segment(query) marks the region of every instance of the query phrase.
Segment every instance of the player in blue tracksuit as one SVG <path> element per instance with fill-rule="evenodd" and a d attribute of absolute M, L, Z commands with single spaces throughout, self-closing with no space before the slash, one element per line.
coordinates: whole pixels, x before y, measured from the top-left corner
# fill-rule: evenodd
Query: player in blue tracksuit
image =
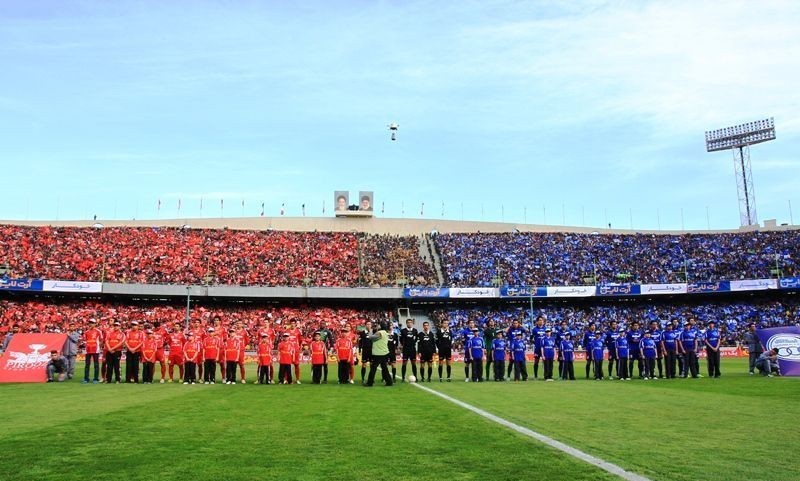
<path fill-rule="evenodd" d="M 656 344 L 656 362 L 658 373 L 658 378 L 664 378 L 663 363 L 663 359 L 664 355 L 661 344 L 662 332 L 659 328 L 659 322 L 654 320 L 650 322 L 649 332 L 651 333 L 651 337 Z"/>
<path fill-rule="evenodd" d="M 676 377 L 676 365 L 678 350 L 679 333 L 674 330 L 672 323 L 667 323 L 664 330 L 661 335 L 661 344 L 664 355 L 666 378 L 673 379 Z"/>
<path fill-rule="evenodd" d="M 585 373 L 586 379 L 589 379 L 591 370 L 593 364 L 591 352 L 591 344 L 595 338 L 596 326 L 594 323 L 590 323 L 587 328 L 587 330 L 584 334 L 583 340 L 582 344 L 586 354 Z"/>
<path fill-rule="evenodd" d="M 515 319 L 512 324 L 507 331 L 506 335 L 506 339 L 511 349 L 511 344 L 516 340 L 518 335 L 523 335 L 523 340 L 526 333 L 525 328 L 521 324 L 520 320 Z M 506 375 L 507 378 L 510 378 L 512 369 L 514 365 L 514 361 L 513 357 L 510 357 Z M 527 378 L 527 373 L 525 377 Z"/>
<path fill-rule="evenodd" d="M 615 346 L 616 356 L 618 360 L 617 375 L 620 380 L 630 380 L 630 376 L 628 372 L 629 344 L 625 333 L 620 333 L 615 342 Z"/>
<path fill-rule="evenodd" d="M 531 335 L 534 346 L 534 365 L 533 369 L 534 373 L 534 378 L 538 378 L 539 362 L 542 357 L 542 352 L 541 341 L 545 335 L 544 318 L 540 316 L 536 319 L 536 323 L 531 330 Z"/>
<path fill-rule="evenodd" d="M 542 354 L 544 361 L 544 377 L 545 381 L 553 381 L 553 366 L 556 355 L 556 341 L 552 334 L 552 330 L 548 327 L 545 332 L 545 337 L 542 338 L 541 343 Z"/>
<path fill-rule="evenodd" d="M 696 352 L 697 344 L 697 332 L 691 328 L 690 324 L 686 323 L 683 330 L 680 334 L 678 346 L 680 351 L 684 356 L 684 365 L 688 372 L 683 374 L 683 377 L 687 377 L 687 373 L 691 373 L 692 378 L 697 378 L 698 376 L 696 360 L 697 358 Z"/>
<path fill-rule="evenodd" d="M 595 338 L 590 344 L 590 346 L 594 368 L 594 380 L 602 380 L 604 377 L 603 366 L 605 342 L 602 338 L 602 332 L 596 330 L 595 334 Z"/>
<path fill-rule="evenodd" d="M 633 371 L 634 359 L 637 363 L 638 372 L 641 379 L 643 376 L 643 366 L 642 355 L 640 347 L 640 342 L 643 336 L 643 332 L 639 327 L 639 323 L 635 320 L 632 324 L 631 328 L 626 334 L 628 339 L 630 356 L 629 363 L 629 376 L 633 376 Z"/>
<path fill-rule="evenodd" d="M 618 362 L 616 351 L 616 340 L 620 334 L 618 331 L 618 322 L 615 320 L 611 320 L 609 329 L 605 333 L 605 342 L 608 355 L 609 364 L 608 365 L 608 375 L 610 379 L 614 379 L 612 373 L 615 368 L 617 372 L 617 377 L 619 377 L 619 371 Z"/>
<path fill-rule="evenodd" d="M 640 345 L 644 361 L 645 368 L 644 379 L 647 380 L 651 378 L 655 378 L 655 364 L 657 353 L 658 345 L 652 338 L 651 332 L 649 330 L 644 332 L 644 338 L 640 341 Z"/>
<path fill-rule="evenodd" d="M 483 337 L 479 335 L 479 328 L 473 328 L 472 332 L 473 336 L 468 342 L 468 349 L 472 365 L 472 382 L 483 382 L 483 364 L 485 344 Z"/>
<path fill-rule="evenodd" d="M 565 380 L 575 380 L 574 373 L 574 345 L 571 334 L 570 332 L 566 332 L 563 336 L 563 340 L 559 343 L 559 349 L 563 363 L 560 370 L 560 379 Z"/>
<path fill-rule="evenodd" d="M 464 363 L 465 381 L 469 382 L 470 378 L 470 367 L 472 364 L 472 359 L 470 355 L 469 344 L 474 335 L 474 329 L 476 329 L 474 321 L 470 319 L 466 328 L 462 329 L 461 334 L 463 339 L 464 353 Z"/>
<path fill-rule="evenodd" d="M 716 327 L 716 322 L 712 320 L 708 322 L 708 326 L 705 334 L 704 341 L 706 351 L 709 377 L 716 378 L 720 378 L 720 344 L 721 338 L 719 330 Z"/>
<path fill-rule="evenodd" d="M 554 335 L 556 343 L 556 347 L 559 348 L 560 345 L 564 338 L 565 334 L 569 332 L 566 321 L 561 321 L 559 327 L 554 331 Z M 563 357 L 560 349 L 557 349 L 557 354 L 558 368 L 560 374 L 563 369 Z"/>
<path fill-rule="evenodd" d="M 511 347 L 513 359 L 514 373 L 514 381 L 527 381 L 528 376 L 526 364 L 526 344 L 524 340 L 524 332 L 520 332 L 516 334 L 516 339 L 511 343 Z"/>
<path fill-rule="evenodd" d="M 500 330 L 498 330 L 491 346 L 494 375 L 494 381 L 504 381 L 505 364 L 505 360 L 507 356 L 507 352 L 509 347 L 508 343 L 504 338 L 504 333 Z"/>

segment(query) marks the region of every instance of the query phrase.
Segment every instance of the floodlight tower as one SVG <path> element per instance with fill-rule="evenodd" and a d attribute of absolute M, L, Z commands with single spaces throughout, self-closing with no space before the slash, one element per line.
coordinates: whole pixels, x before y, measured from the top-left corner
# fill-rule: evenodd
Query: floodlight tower
<path fill-rule="evenodd" d="M 751 169 L 750 156 L 750 145 L 770 141 L 776 138 L 773 118 L 769 118 L 712 131 L 705 131 L 707 152 L 711 152 L 731 149 L 733 153 L 735 173 L 739 203 L 740 219 L 740 226 L 758 225 Z"/>

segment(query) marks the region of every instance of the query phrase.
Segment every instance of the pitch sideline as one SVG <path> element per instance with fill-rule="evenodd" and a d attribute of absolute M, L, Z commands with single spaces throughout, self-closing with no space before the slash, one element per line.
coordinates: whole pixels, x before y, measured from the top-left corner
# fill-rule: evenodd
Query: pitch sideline
<path fill-rule="evenodd" d="M 527 428 L 516 424 L 481 409 L 417 383 L 410 383 L 414 386 L 446 400 L 472 412 L 524 435 L 537 440 L 545 444 L 583 461 L 629 481 L 651 481 L 650 479 L 635 473 L 630 472 L 615 464 L 606 461 L 586 453 L 561 442 Z"/>

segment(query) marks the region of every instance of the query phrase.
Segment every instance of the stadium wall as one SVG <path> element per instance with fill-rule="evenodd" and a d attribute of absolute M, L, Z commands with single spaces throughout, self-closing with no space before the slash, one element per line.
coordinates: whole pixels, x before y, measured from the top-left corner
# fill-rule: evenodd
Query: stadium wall
<path fill-rule="evenodd" d="M 691 231 L 610 229 L 590 227 L 491 222 L 463 221 L 440 219 L 355 218 L 317 217 L 237 217 L 233 218 L 194 218 L 172 219 L 127 220 L 6 221 L 0 221 L 0 224 L 31 226 L 52 226 L 89 227 L 100 224 L 105 227 L 184 227 L 211 229 L 262 230 L 297 231 L 302 232 L 320 231 L 331 232 L 361 232 L 373 234 L 416 235 L 434 232 L 444 233 L 548 232 L 596 233 L 603 234 L 670 234 L 675 235 L 690 233 L 701 234 L 730 233 L 754 231 L 775 231 L 800 229 L 800 226 L 779 226 L 769 221 L 765 222 L 765 227 L 751 226 L 728 230 L 695 230 Z"/>

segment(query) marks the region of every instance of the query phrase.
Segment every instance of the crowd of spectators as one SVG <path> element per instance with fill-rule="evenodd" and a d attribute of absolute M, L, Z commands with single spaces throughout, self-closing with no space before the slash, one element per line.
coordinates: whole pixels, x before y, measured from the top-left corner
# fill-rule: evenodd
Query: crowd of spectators
<path fill-rule="evenodd" d="M 446 284 L 453 287 L 490 286 L 498 279 L 504 284 L 518 286 L 575 285 L 628 282 L 643 283 L 669 283 L 702 281 L 765 278 L 800 274 L 800 230 L 739 233 L 667 235 L 638 234 L 628 235 L 562 233 L 506 233 L 440 234 L 434 237 L 440 255 Z"/>
<path fill-rule="evenodd" d="M 235 285 L 302 286 L 307 278 L 310 284 L 316 286 L 352 286 L 357 284 L 359 276 L 357 235 L 350 233 L 264 231 L 249 231 L 218 229 L 140 228 L 113 228 L 29 227 L 0 225 L 0 266 L 7 267 L 13 277 L 134 283 L 169 284 L 201 284 L 205 283 Z"/>
<path fill-rule="evenodd" d="M 176 321 L 185 323 L 186 305 L 159 303 L 131 303 L 119 302 L 39 300 L 19 301 L 6 299 L 0 301 L 0 346 L 4 336 L 15 326 L 19 326 L 21 332 L 65 332 L 70 322 L 79 330 L 85 330 L 90 319 L 96 319 L 101 327 L 118 320 L 125 330 L 133 321 L 151 325 L 156 323 L 173 325 Z M 231 326 L 240 321 L 254 335 L 260 327 L 269 326 L 279 332 L 292 326 L 300 328 L 305 339 L 310 339 L 315 331 L 325 329 L 336 335 L 344 325 L 349 325 L 354 332 L 368 320 L 375 322 L 392 319 L 392 312 L 384 309 L 358 309 L 309 306 L 301 307 L 246 305 L 222 305 L 213 307 L 195 306 L 191 309 L 190 324 L 197 320 L 204 326 L 211 326 L 217 317 L 223 326 Z"/>
<path fill-rule="evenodd" d="M 397 285 L 397 279 L 405 279 L 408 286 L 427 286 L 436 284 L 436 275 L 431 264 L 420 255 L 420 244 L 421 238 L 417 236 L 403 236 L 387 234 L 383 235 L 371 235 L 365 234 L 360 237 L 359 243 L 362 262 L 362 278 L 363 284 L 372 287 L 381 287 Z"/>
<path fill-rule="evenodd" d="M 484 307 L 468 309 L 437 309 L 429 315 L 438 323 L 445 320 L 459 336 L 470 320 L 482 328 L 491 319 L 497 327 L 508 328 L 513 320 L 519 320 L 528 331 L 539 316 L 545 318 L 545 325 L 555 329 L 564 321 L 576 341 L 580 342 L 590 322 L 606 330 L 612 321 L 617 321 L 620 328 L 624 328 L 636 320 L 645 328 L 654 320 L 662 327 L 668 322 L 676 320 L 681 324 L 693 317 L 701 326 L 714 319 L 722 333 L 724 345 L 735 346 L 742 338 L 748 323 L 752 322 L 761 327 L 787 326 L 800 324 L 800 299 L 784 298 L 779 300 L 765 299 L 746 301 L 691 301 L 660 303 L 601 303 L 586 305 L 551 305 L 544 307 L 512 307 L 504 309 L 492 309 Z"/>

